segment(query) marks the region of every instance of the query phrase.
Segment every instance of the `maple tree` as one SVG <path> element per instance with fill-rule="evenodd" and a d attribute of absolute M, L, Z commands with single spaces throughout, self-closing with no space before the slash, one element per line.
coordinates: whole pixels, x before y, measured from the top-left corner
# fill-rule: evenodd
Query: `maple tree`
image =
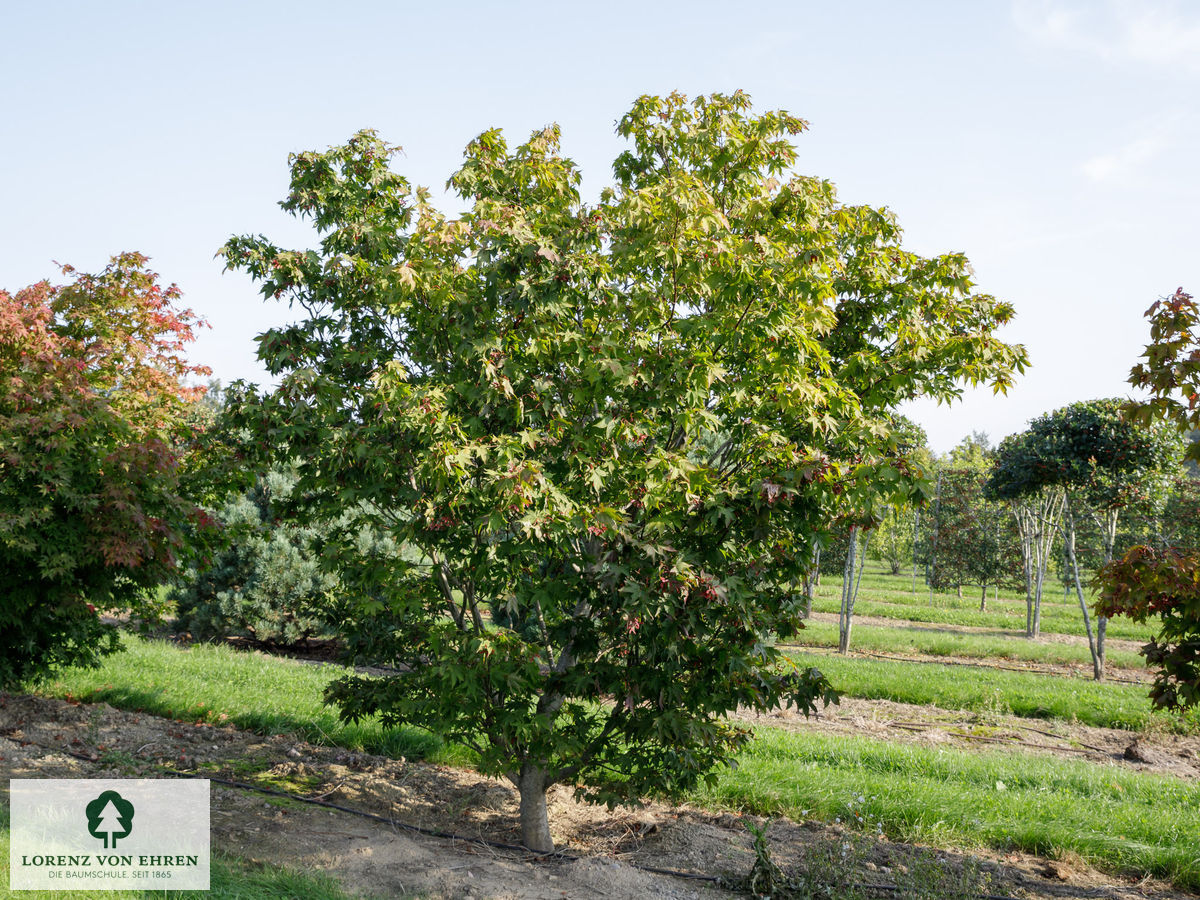
<path fill-rule="evenodd" d="M 142 255 L 129 253 L 115 257 L 100 274 L 78 273 L 67 265 L 61 271 L 74 279 L 58 287 L 44 281 L 14 293 L 0 291 L 0 570 L 5 600 L 0 613 L 0 685 L 40 675 L 55 665 L 91 664 L 117 646 L 115 628 L 99 620 L 102 611 L 128 610 L 136 616 L 154 615 L 153 591 L 175 568 L 186 545 L 185 530 L 204 525 L 204 515 L 188 498 L 184 449 L 191 435 L 189 416 L 202 388 L 189 387 L 185 380 L 208 370 L 188 363 L 182 352 L 199 322 L 190 310 L 177 309 L 178 288 L 160 286 Z"/>
<path fill-rule="evenodd" d="M 512 150 L 497 130 L 476 137 L 449 183 L 467 209 L 450 217 L 388 166 L 394 150 L 368 130 L 339 147 L 292 156 L 287 211 L 311 218 L 321 237 L 318 249 L 286 250 L 259 236 L 234 237 L 223 248 L 228 264 L 256 278 L 264 296 L 297 304 L 306 316 L 261 337 L 259 355 L 281 384 L 273 392 L 231 391 L 236 423 L 254 436 L 246 452 L 280 446 L 297 465 L 296 515 L 345 524 L 324 540 L 323 553 L 361 605 L 346 627 L 372 630 L 374 659 L 395 665 L 394 677 L 352 676 L 334 683 L 326 695 L 349 718 L 378 714 L 384 723 L 418 725 L 476 750 L 482 771 L 509 778 L 520 793 L 522 840 L 534 850 L 552 849 L 544 793 L 563 781 L 594 802 L 631 802 L 648 793 L 679 794 L 712 775 L 751 736 L 725 714 L 792 703 L 807 714 L 833 692 L 820 672 L 796 668 L 772 643 L 802 628 L 803 598 L 789 588 L 806 574 L 817 542 L 849 514 L 877 519 L 889 505 L 922 495 L 922 475 L 902 455 L 889 425 L 896 403 L 923 394 L 950 400 L 972 381 L 1004 388 L 1024 365 L 1024 351 L 994 337 L 1012 307 L 972 291 L 968 262 L 958 253 L 926 259 L 902 248 L 899 226 L 886 210 L 841 205 L 828 181 L 789 174 L 802 121 L 782 111 L 753 115 L 745 93 L 639 98 L 617 129 L 631 144 L 613 163 L 614 185 L 592 204 L 580 199 L 580 172 L 560 153 L 558 128 L 549 127 Z M 354 534 L 366 525 L 390 537 L 410 554 L 364 553 Z"/>
<path fill-rule="evenodd" d="M 1150 697 L 1157 707 L 1184 708 L 1200 705 L 1200 548 L 1192 542 L 1196 533 L 1194 505 L 1187 497 L 1194 494 L 1193 484 L 1177 489 L 1177 530 L 1165 537 L 1161 548 L 1138 544 L 1102 568 L 1094 580 L 1100 595 L 1096 607 L 1099 615 L 1126 615 L 1137 621 L 1157 618 L 1160 632 L 1141 652 L 1157 671 Z M 1123 412 L 1130 422 L 1146 427 L 1162 421 L 1182 434 L 1195 430 L 1200 420 L 1200 310 L 1192 295 L 1179 288 L 1169 297 L 1158 300 L 1147 309 L 1151 340 L 1143 352 L 1143 360 L 1131 369 L 1129 381 L 1135 387 L 1147 390 L 1150 396 L 1125 404 Z M 1185 451 L 1188 460 L 1200 460 L 1200 444 L 1192 440 Z"/>

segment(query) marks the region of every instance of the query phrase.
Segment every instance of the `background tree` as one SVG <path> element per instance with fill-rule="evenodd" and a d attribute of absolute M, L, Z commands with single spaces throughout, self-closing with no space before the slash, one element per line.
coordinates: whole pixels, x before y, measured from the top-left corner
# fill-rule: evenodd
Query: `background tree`
<path fill-rule="evenodd" d="M 367 131 L 329 152 L 296 155 L 286 210 L 311 217 L 322 237 L 318 250 L 285 251 L 258 237 L 234 238 L 224 248 L 228 264 L 257 278 L 265 295 L 298 302 L 309 317 L 261 338 L 260 355 L 282 384 L 274 394 L 242 402 L 243 422 L 265 442 L 283 442 L 297 460 L 302 510 L 315 517 L 359 503 L 367 520 L 419 554 L 420 564 L 399 557 L 364 564 L 348 540 L 328 544 L 344 578 L 362 582 L 363 616 L 391 623 L 390 657 L 404 668 L 394 678 L 343 678 L 326 695 L 350 718 L 378 713 L 386 724 L 416 724 L 476 749 L 483 771 L 508 777 L 520 792 L 523 841 L 534 850 L 551 849 L 544 792 L 554 782 L 572 782 L 586 800 L 614 803 L 690 788 L 750 737 L 723 717 L 732 710 L 795 703 L 807 713 L 831 689 L 819 672 L 795 670 L 767 636 L 790 637 L 801 626 L 799 597 L 778 588 L 801 576 L 814 543 L 842 508 L 861 508 L 868 497 L 913 495 L 920 477 L 896 460 L 885 413 L 899 396 L 929 393 L 949 400 L 969 381 L 1006 385 L 1025 355 L 992 337 L 1012 308 L 973 293 L 962 256 L 923 259 L 900 248 L 898 229 L 886 211 L 840 206 L 829 182 L 785 175 L 803 122 L 781 111 L 752 116 L 744 93 L 727 96 L 640 98 L 617 129 L 632 145 L 614 162 L 614 186 L 594 205 L 580 201 L 578 170 L 559 153 L 557 128 L 548 128 L 512 151 L 495 130 L 475 138 L 450 183 L 468 209 L 450 220 L 387 166 L 392 150 Z M 501 612 L 528 627 L 488 628 Z"/>
<path fill-rule="evenodd" d="M 877 528 L 873 545 L 876 556 L 886 564 L 893 575 L 899 575 L 904 568 L 914 566 L 918 517 L 916 504 L 892 505 L 885 513 Z M 902 444 L 912 463 L 925 471 L 931 470 L 932 455 L 929 450 L 927 436 L 920 426 L 903 416 L 896 416 L 897 426 L 901 433 Z"/>
<path fill-rule="evenodd" d="M 142 255 L 124 253 L 96 276 L 63 269 L 73 280 L 59 287 L 42 282 L 12 294 L 0 290 L 0 571 L 5 601 L 0 607 L 0 684 L 6 685 L 43 674 L 53 666 L 91 664 L 117 648 L 116 627 L 100 622 L 101 611 L 129 611 L 137 618 L 157 615 L 153 592 L 177 567 L 189 525 L 203 525 L 204 515 L 189 498 L 187 448 L 192 433 L 186 422 L 201 388 L 187 387 L 186 380 L 209 370 L 188 364 L 182 352 L 198 322 L 190 310 L 177 309 L 178 289 L 160 287 Z"/>
<path fill-rule="evenodd" d="M 223 527 L 223 546 L 205 562 L 197 561 L 177 577 L 167 600 L 175 606 L 178 627 L 201 641 L 237 636 L 270 645 L 291 645 L 305 642 L 312 636 L 330 627 L 337 583 L 332 574 L 321 570 L 316 548 L 321 535 L 319 526 L 299 526 L 280 517 L 280 507 L 294 489 L 296 477 L 290 466 L 275 466 L 246 492 L 232 496 L 217 513 Z"/>
<path fill-rule="evenodd" d="M 1029 492 L 1061 489 L 1064 497 L 1063 532 L 1065 547 L 1093 656 L 1094 674 L 1098 681 L 1104 676 L 1106 616 L 1098 617 L 1094 635 L 1083 592 L 1076 549 L 1078 516 L 1091 516 L 1097 531 L 1105 564 L 1112 559 L 1121 509 L 1129 505 L 1163 495 L 1176 471 L 1183 449 L 1177 437 L 1164 429 L 1133 426 L 1121 417 L 1122 400 L 1110 399 L 1075 403 L 1032 421 L 1024 446 L 1027 452 L 1021 462 L 1020 482 L 1014 479 L 1007 489 Z"/>
<path fill-rule="evenodd" d="M 1041 603 L 1047 569 L 1053 557 L 1053 546 L 1059 531 L 1066 494 L 1061 487 L 1045 478 L 1045 467 L 1039 456 L 1040 450 L 1030 431 L 1006 437 L 998 447 L 994 467 L 984 490 L 985 499 L 1007 501 L 1016 524 L 1027 600 L 1026 636 L 1033 638 L 1039 637 Z"/>
<path fill-rule="evenodd" d="M 985 609 L 987 588 L 1004 580 L 1009 571 L 1007 551 L 1011 545 L 1007 534 L 1011 517 L 1003 504 L 988 500 L 984 493 L 990 475 L 983 458 L 977 460 L 957 462 L 953 461 L 941 468 L 941 489 L 937 515 L 937 566 L 933 571 L 933 587 L 955 586 L 960 589 L 963 584 L 979 585 L 981 592 L 980 607 Z"/>

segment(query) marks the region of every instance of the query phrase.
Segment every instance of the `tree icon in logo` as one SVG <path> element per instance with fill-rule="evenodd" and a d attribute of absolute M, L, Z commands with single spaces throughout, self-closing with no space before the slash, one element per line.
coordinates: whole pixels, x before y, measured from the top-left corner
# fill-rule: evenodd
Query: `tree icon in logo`
<path fill-rule="evenodd" d="M 114 790 L 108 790 L 103 792 L 85 807 L 89 833 L 95 838 L 104 838 L 104 849 L 114 849 L 118 838 L 124 838 L 131 834 L 135 807 Z"/>

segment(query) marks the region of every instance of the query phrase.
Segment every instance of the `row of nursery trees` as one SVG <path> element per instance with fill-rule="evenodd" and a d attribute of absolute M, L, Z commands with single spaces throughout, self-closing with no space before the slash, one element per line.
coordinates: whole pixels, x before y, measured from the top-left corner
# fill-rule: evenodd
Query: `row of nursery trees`
<path fill-rule="evenodd" d="M 1126 401 L 1111 399 L 1075 403 L 1034 420 L 1026 431 L 1009 437 L 993 450 L 983 435 L 972 435 L 943 459 L 921 454 L 935 482 L 933 500 L 922 506 L 892 507 L 874 530 L 855 529 L 832 547 L 820 568 L 844 574 L 840 649 L 846 650 L 863 557 L 868 546 L 897 574 L 911 566 L 915 588 L 917 569 L 931 590 L 974 585 L 980 591 L 980 609 L 985 609 L 989 586 L 1023 589 L 1027 602 L 1026 633 L 1031 639 L 1040 635 L 1041 605 L 1049 576 L 1055 576 L 1078 600 L 1097 679 L 1104 678 L 1106 617 L 1091 618 L 1087 598 L 1092 577 L 1135 544 L 1192 551 L 1200 546 L 1200 489 L 1183 467 L 1185 444 L 1179 430 L 1162 424 L 1136 425 L 1125 416 Z M 858 558 L 859 574 L 853 578 L 854 559 Z"/>
<path fill-rule="evenodd" d="M 24 682 L 60 665 L 92 663 L 118 646 L 109 611 L 146 621 L 162 614 L 158 591 L 190 564 L 235 601 L 253 568 L 267 595 L 315 598 L 360 658 L 391 665 L 392 674 L 342 677 L 325 695 L 344 717 L 419 726 L 476 750 L 478 767 L 517 786 L 524 844 L 539 851 L 552 849 L 544 796 L 553 783 L 573 784 L 583 799 L 612 804 L 691 790 L 751 739 L 727 714 L 793 704 L 807 714 L 837 695 L 820 671 L 799 668 L 773 644 L 801 629 L 816 552 L 851 528 L 869 530 L 896 507 L 929 501 L 935 489 L 894 412 L 916 396 L 952 402 L 967 383 L 1006 389 L 1027 364 L 1025 351 L 996 337 L 1013 308 L 975 289 L 962 254 L 924 258 L 904 248 L 895 218 L 885 209 L 841 204 L 830 182 L 792 172 L 802 121 L 784 112 L 755 113 L 741 94 L 640 98 L 617 127 L 627 142 L 598 201 L 580 198 L 580 174 L 550 126 L 514 148 L 495 130 L 473 139 L 448 183 L 463 211 L 447 215 L 390 166 L 395 149 L 365 130 L 340 147 L 294 155 L 285 211 L 310 220 L 320 238 L 312 249 L 283 249 L 261 236 L 234 236 L 221 250 L 228 268 L 249 274 L 267 299 L 290 303 L 296 321 L 259 337 L 259 354 L 277 387 L 231 386 L 219 410 L 198 400 L 182 350 L 199 323 L 133 254 L 121 257 L 102 273 L 0 296 L 0 685 Z M 1118 577 L 1106 610 L 1162 617 L 1168 655 L 1196 634 L 1195 586 L 1169 581 L 1153 552 Z M 1084 514 L 1084 475 L 1063 468 L 1003 487 L 1013 499 L 1058 496 L 1075 521 Z M 1189 323 L 1146 369 L 1165 399 L 1200 375 L 1162 371 L 1195 346 Z M 1182 686 L 1168 701 L 1195 702 L 1198 676 L 1170 660 L 1164 684 Z M 1152 414 L 1184 420 L 1192 407 L 1163 401 Z M 308 549 L 311 566 L 289 556 L 289 535 Z M 1177 297 L 1178 323 L 1195 308 Z"/>

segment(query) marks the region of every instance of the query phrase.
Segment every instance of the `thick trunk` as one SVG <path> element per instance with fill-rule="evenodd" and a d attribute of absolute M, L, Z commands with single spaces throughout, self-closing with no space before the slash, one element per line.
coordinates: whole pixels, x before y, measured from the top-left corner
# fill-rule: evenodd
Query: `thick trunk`
<path fill-rule="evenodd" d="M 541 853 L 554 853 L 554 843 L 549 831 L 546 797 L 548 782 L 545 771 L 526 762 L 516 780 L 520 799 L 519 811 L 522 842 L 530 850 Z"/>

